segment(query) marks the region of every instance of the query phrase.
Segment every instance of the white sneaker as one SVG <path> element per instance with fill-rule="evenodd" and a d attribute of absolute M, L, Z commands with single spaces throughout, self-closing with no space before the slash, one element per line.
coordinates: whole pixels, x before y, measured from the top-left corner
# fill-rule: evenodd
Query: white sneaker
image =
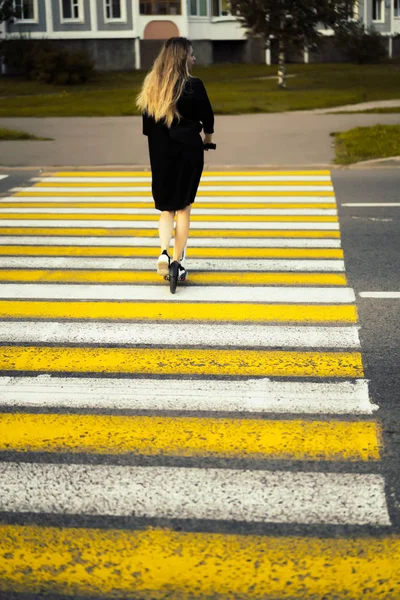
<path fill-rule="evenodd" d="M 170 257 L 169 257 L 168 253 L 165 249 L 159 257 L 157 263 L 157 273 L 160 275 L 165 277 L 165 276 L 169 274 Z"/>

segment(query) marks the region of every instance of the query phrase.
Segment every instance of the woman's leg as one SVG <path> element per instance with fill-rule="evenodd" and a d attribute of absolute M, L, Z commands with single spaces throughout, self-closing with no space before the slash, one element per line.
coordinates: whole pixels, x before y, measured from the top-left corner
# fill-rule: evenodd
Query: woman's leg
<path fill-rule="evenodd" d="M 180 261 L 188 238 L 190 225 L 190 221 L 191 205 L 187 205 L 184 209 L 176 211 L 176 221 L 175 236 L 173 256 L 173 261 Z"/>
<path fill-rule="evenodd" d="M 175 211 L 162 211 L 160 215 L 159 224 L 159 234 L 161 249 L 161 253 L 165 250 L 168 252 L 173 232 L 174 224 L 174 219 Z"/>

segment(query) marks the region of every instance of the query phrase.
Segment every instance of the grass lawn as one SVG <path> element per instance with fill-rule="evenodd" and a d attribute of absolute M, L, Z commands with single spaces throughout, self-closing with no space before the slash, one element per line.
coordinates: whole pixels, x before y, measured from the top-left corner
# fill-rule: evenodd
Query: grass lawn
<path fill-rule="evenodd" d="M 52 140 L 52 138 L 38 137 L 25 131 L 15 130 L 0 127 L 0 141 L 19 141 L 24 140 L 47 141 Z"/>
<path fill-rule="evenodd" d="M 370 127 L 358 127 L 344 132 L 331 134 L 335 137 L 336 158 L 335 163 L 345 165 L 367 160 L 379 158 L 383 158 L 400 155 L 400 125 L 377 125 Z"/>
<path fill-rule="evenodd" d="M 289 111 L 332 107 L 362 102 L 400 98 L 400 64 L 394 62 L 377 65 L 327 64 L 294 64 L 287 67 L 288 74 L 295 76 L 288 79 L 287 90 L 279 90 L 275 79 L 267 78 L 276 74 L 277 66 L 255 65 L 213 65 L 209 67 L 196 67 L 194 73 L 205 82 L 216 114 L 234 114 Z M 0 77 L 0 117 L 103 116 L 117 116 L 136 115 L 135 99 L 145 74 L 142 70 L 130 72 L 98 73 L 92 81 L 84 85 L 67 87 L 28 82 L 16 78 Z"/>

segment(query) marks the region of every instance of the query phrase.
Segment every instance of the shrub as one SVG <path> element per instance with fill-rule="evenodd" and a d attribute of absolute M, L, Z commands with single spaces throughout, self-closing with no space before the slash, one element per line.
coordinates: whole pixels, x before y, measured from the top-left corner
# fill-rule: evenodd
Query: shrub
<path fill-rule="evenodd" d="M 365 28 L 364 24 L 360 22 L 350 21 L 338 31 L 336 37 L 336 41 L 350 61 L 360 64 L 379 62 L 388 57 L 383 38 L 380 33 L 373 28 Z"/>
<path fill-rule="evenodd" d="M 62 48 L 39 52 L 35 58 L 32 78 L 46 83 L 67 84 L 73 84 L 84 83 L 91 77 L 94 67 L 93 60 L 92 62 L 85 51 L 73 51 Z"/>
<path fill-rule="evenodd" d="M 84 83 L 92 76 L 94 69 L 94 63 L 84 50 L 71 50 L 61 47 L 57 48 L 48 40 L 33 40 L 22 38 L 14 40 L 8 40 L 2 43 L 1 52 L 9 71 L 20 74 L 29 79 L 34 79 L 45 83 L 68 84 Z"/>

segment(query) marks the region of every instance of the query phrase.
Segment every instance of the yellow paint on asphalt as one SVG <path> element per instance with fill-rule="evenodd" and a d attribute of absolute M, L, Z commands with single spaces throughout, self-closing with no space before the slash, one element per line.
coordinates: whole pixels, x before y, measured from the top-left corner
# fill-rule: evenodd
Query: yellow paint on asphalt
<path fill-rule="evenodd" d="M 165 281 L 158 275 L 152 271 L 94 270 L 73 269 L 69 270 L 56 269 L 52 270 L 34 269 L 0 269 L 0 282 L 48 282 L 71 283 L 114 283 L 121 284 L 125 283 L 136 284 L 156 284 L 165 285 Z M 234 271 L 228 272 L 190 271 L 190 283 L 197 285 L 282 285 L 339 286 L 346 285 L 346 275 L 338 273 L 311 273 L 295 272 L 291 273 Z"/>
<path fill-rule="evenodd" d="M 158 222 L 159 215 L 155 210 L 154 214 L 103 214 L 84 213 L 80 214 L 74 213 L 8 213 L 1 214 L 0 218 L 3 220 L 27 220 L 32 219 L 39 220 L 87 220 L 91 221 L 95 220 L 116 221 L 128 221 L 132 220 L 145 221 L 153 221 Z M 216 221 L 229 222 L 328 222 L 338 222 L 337 216 L 317 216 L 309 215 L 303 216 L 293 215 L 260 215 L 203 215 L 197 215 L 195 214 L 191 216 L 191 221 L 195 221 L 212 222 Z"/>
<path fill-rule="evenodd" d="M 105 320 L 170 321 L 269 322 L 324 322 L 353 323 L 357 322 L 357 310 L 354 304 L 344 305 L 315 305 L 242 303 L 190 303 L 180 302 L 179 306 L 165 302 L 155 302 L 71 301 L 52 301 L 0 300 L 0 318 L 64 319 Z"/>
<path fill-rule="evenodd" d="M 258 458 L 308 460 L 332 460 L 361 461 L 378 460 L 380 456 L 378 440 L 380 436 L 377 424 L 373 422 L 321 421 L 291 420 L 287 421 L 180 417 L 138 416 L 124 416 L 0 413 L 0 451 L 37 452 L 75 452 L 109 454 L 119 454 L 130 453 L 146 455 L 162 455 L 192 457 L 215 456 L 235 458 Z"/>
<path fill-rule="evenodd" d="M 279 180 L 273 181 L 268 180 L 264 181 L 208 181 L 202 178 L 199 189 L 209 186 L 221 187 L 232 186 L 236 187 L 245 186 L 254 187 L 265 186 L 267 187 L 272 186 L 276 187 L 289 186 L 312 186 L 324 188 L 325 187 L 333 187 L 330 181 Z M 59 187 L 110 187 L 143 187 L 144 182 L 111 182 L 107 180 L 103 182 L 47 182 L 45 181 L 34 184 L 34 188 Z M 151 187 L 151 182 L 148 182 L 147 186 Z"/>
<path fill-rule="evenodd" d="M 97 257 L 158 257 L 160 252 L 159 248 L 128 246 L 56 246 L 4 245 L 0 245 L 0 256 L 64 256 Z M 192 258 L 285 258 L 304 259 L 308 258 L 323 259 L 343 259 L 343 249 L 328 248 L 326 249 L 314 248 L 225 248 L 189 247 L 188 256 Z"/>
<path fill-rule="evenodd" d="M 291 171 L 281 170 L 263 171 L 255 169 L 256 170 L 236 171 L 203 171 L 202 177 L 213 176 L 273 176 L 330 176 L 330 170 L 295 170 Z M 151 171 L 147 170 L 137 171 L 77 171 L 63 171 L 42 173 L 42 177 L 125 177 L 151 177 Z"/>
<path fill-rule="evenodd" d="M 125 348 L 47 347 L 33 346 L 3 346 L 0 358 L 0 370 L 19 372 L 23 371 L 40 372 L 81 373 L 122 373 L 150 375 L 205 375 L 218 376 L 337 377 L 364 377 L 360 352 L 304 352 L 249 350 L 157 348 Z"/>
<path fill-rule="evenodd" d="M 0 525 L 0 591 L 4 593 L 56 594 L 114 599 L 131 597 L 140 600 L 174 598 L 253 599 L 335 598 L 339 600 L 395 600 L 400 594 L 400 539 L 395 536 L 374 538 L 369 536 L 347 538 L 279 537 L 173 531 L 158 528 L 135 531 L 123 530 Z"/>
<path fill-rule="evenodd" d="M 270 196 L 293 197 L 313 196 L 330 197 L 334 197 L 334 192 L 321 189 L 317 191 L 259 191 L 255 190 L 247 191 L 217 191 L 219 192 L 211 191 L 199 190 L 197 194 L 197 198 L 204 196 L 213 196 L 217 195 L 221 197 L 266 197 Z M 50 192 L 46 191 L 28 192 L 16 192 L 13 197 L 104 197 L 110 197 L 110 192 L 101 191 L 95 192 L 75 192 L 72 190 L 68 192 Z M 123 192 L 121 191 L 116 191 L 112 193 L 112 197 L 152 197 L 152 192 L 136 191 Z"/>
<path fill-rule="evenodd" d="M 124 228 L 106 228 L 41 227 L 36 227 L 22 226 L 20 227 L 0 227 L 0 235 L 62 236 L 97 237 L 117 237 L 126 236 L 158 238 L 158 232 L 156 228 L 152 229 Z M 190 238 L 224 237 L 229 238 L 326 238 L 340 238 L 340 232 L 336 230 L 316 230 L 297 230 L 283 229 L 279 230 L 231 229 L 192 229 L 190 233 Z"/>
<path fill-rule="evenodd" d="M 102 208 L 145 208 L 150 209 L 154 208 L 154 202 L 132 202 L 128 201 L 114 202 L 107 201 L 85 202 L 68 201 L 56 202 L 45 202 L 33 201 L 31 202 L 3 202 L 0 204 L 1 208 L 77 208 L 81 209 L 85 208 L 89 209 Z M 331 202 L 300 203 L 254 202 L 231 202 L 227 203 L 215 202 L 196 202 L 195 209 L 202 209 L 281 209 L 336 209 L 336 204 L 333 199 Z"/>

